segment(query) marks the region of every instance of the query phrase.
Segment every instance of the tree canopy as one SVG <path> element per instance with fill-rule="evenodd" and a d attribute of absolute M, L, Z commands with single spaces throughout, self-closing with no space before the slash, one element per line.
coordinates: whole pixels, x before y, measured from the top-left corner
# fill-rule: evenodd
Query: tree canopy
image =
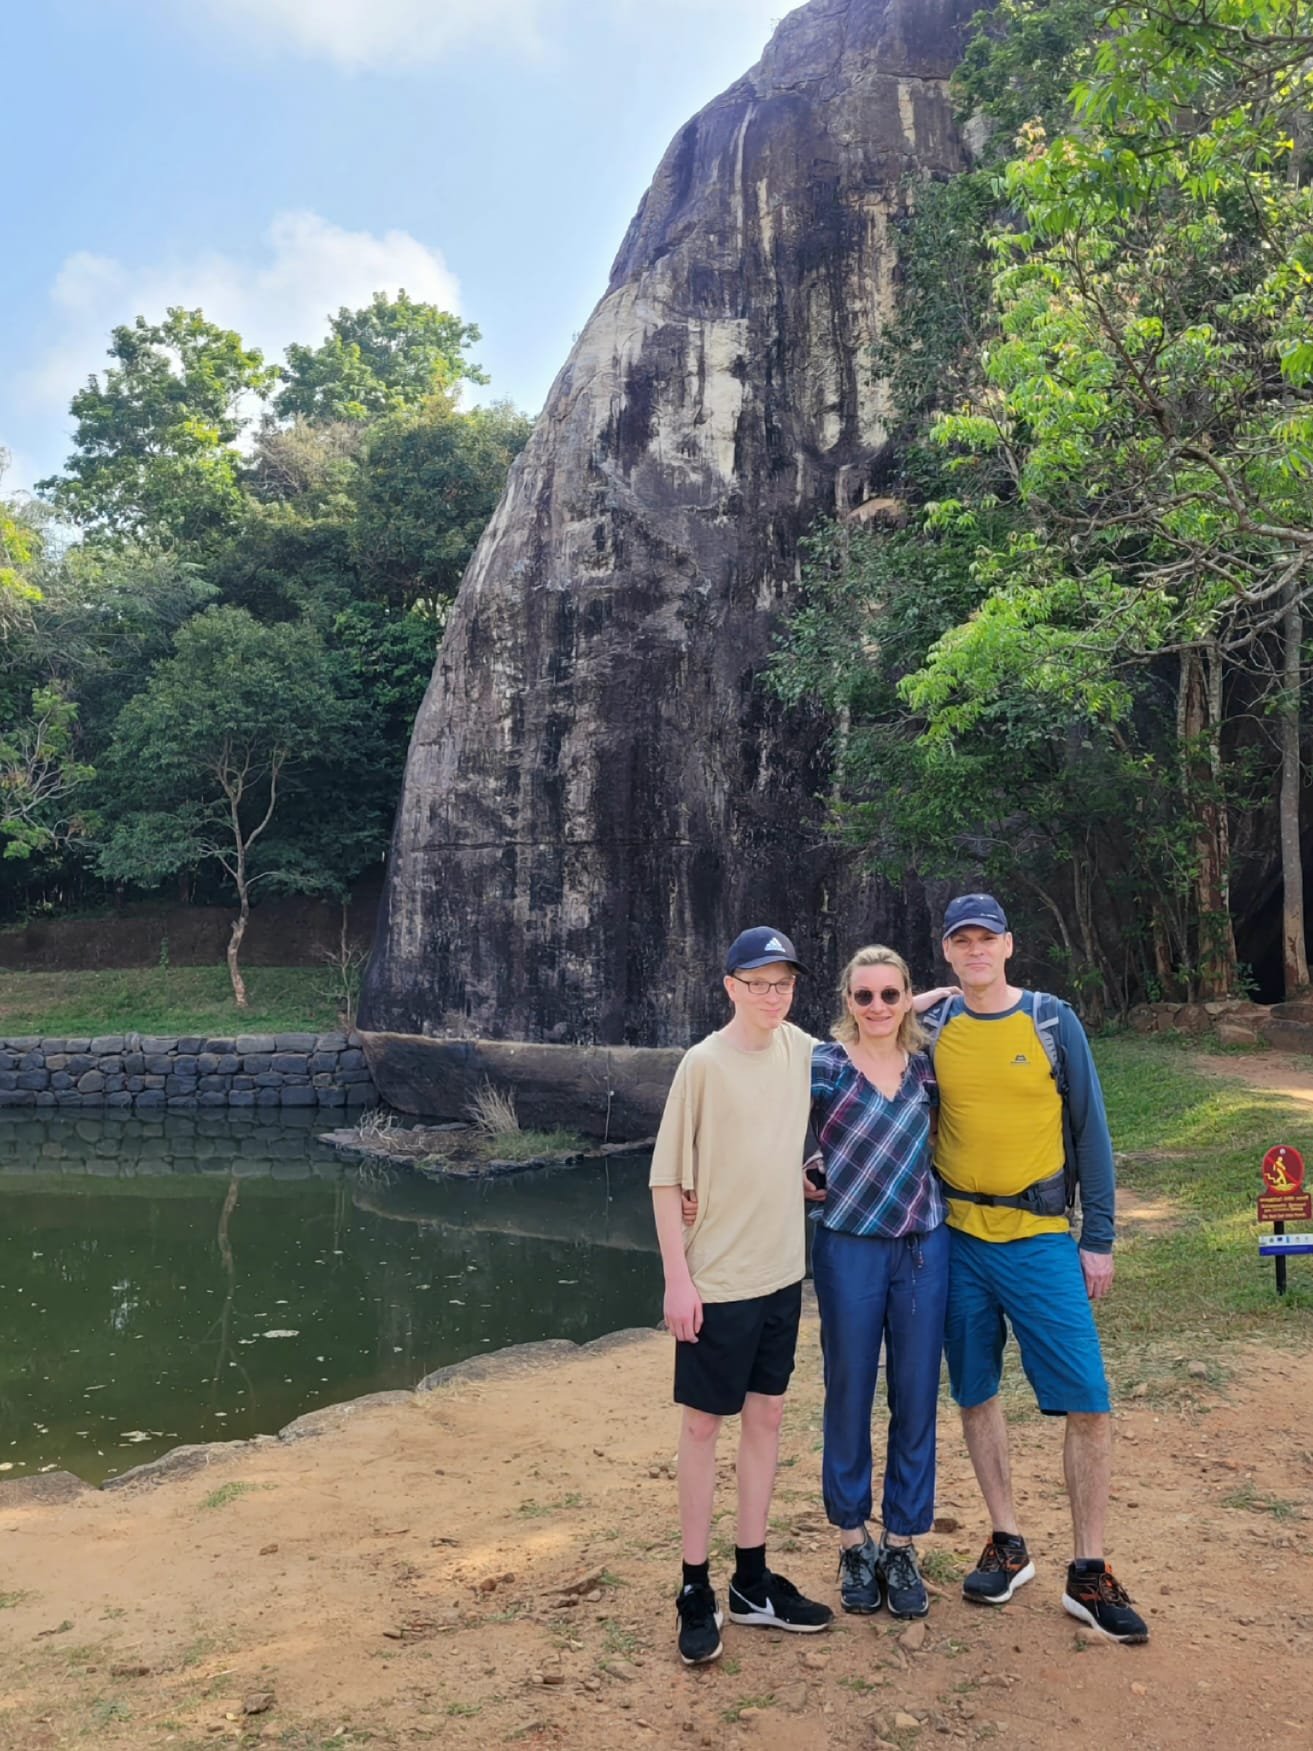
<path fill-rule="evenodd" d="M 107 367 L 74 396 L 71 455 L 37 501 L 0 499 L 0 635 L 6 642 L 0 702 L 0 907 L 93 904 L 100 895 L 179 884 L 198 898 L 235 900 L 239 916 L 266 890 L 342 894 L 382 860 L 415 711 L 430 675 L 447 608 L 530 424 L 510 406 L 462 407 L 461 386 L 485 381 L 469 355 L 478 327 L 402 292 L 334 316 L 324 341 L 291 346 L 279 366 L 197 310 L 172 309 L 113 329 Z"/>
<path fill-rule="evenodd" d="M 827 540 L 807 576 L 808 604 L 792 622 L 774 680 L 796 696 L 828 661 L 830 697 L 843 699 L 841 829 L 861 838 L 868 817 L 907 865 L 1008 880 L 1031 892 L 1069 983 L 1106 1007 L 1176 990 L 1222 996 L 1241 984 L 1232 913 L 1232 822 L 1279 763 L 1285 800 L 1286 986 L 1303 985 L 1299 814 L 1303 615 L 1313 543 L 1313 227 L 1303 145 L 1313 8 L 1234 0 L 1109 8 L 1092 34 L 1071 8 L 1012 0 L 983 22 L 961 73 L 963 95 L 1013 131 L 991 149 L 997 165 L 920 196 L 905 229 L 904 300 L 877 365 L 890 377 L 899 414 L 907 524 L 867 542 Z M 827 603 L 844 601 L 827 640 Z"/>

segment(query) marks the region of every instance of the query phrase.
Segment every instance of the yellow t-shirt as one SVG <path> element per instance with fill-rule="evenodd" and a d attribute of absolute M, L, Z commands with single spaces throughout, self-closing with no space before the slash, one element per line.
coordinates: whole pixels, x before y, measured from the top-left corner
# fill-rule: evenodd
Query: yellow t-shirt
<path fill-rule="evenodd" d="M 1066 1216 L 1042 1217 L 1021 1210 L 983 1206 L 952 1198 L 952 1187 L 995 1195 L 1016 1195 L 1030 1185 L 1061 1170 L 1064 1160 L 1062 1104 L 1049 1062 L 1030 1015 L 1019 1009 L 1002 1016 L 978 1017 L 963 1011 L 945 1025 L 933 1051 L 940 1100 L 935 1162 L 949 1197 L 948 1225 L 988 1241 L 1006 1241 L 1039 1234 L 1069 1232 Z"/>
<path fill-rule="evenodd" d="M 764 1295 L 801 1280 L 805 1272 L 805 1243 L 801 1167 L 810 1108 L 812 1036 L 785 1022 L 762 1051 L 742 1051 L 716 1032 L 692 1047 L 682 1059 L 669 1092 L 654 1151 L 649 1185 L 680 1186 L 698 1192 L 698 1219 L 683 1237 L 693 1284 L 704 1301 L 726 1302 Z"/>

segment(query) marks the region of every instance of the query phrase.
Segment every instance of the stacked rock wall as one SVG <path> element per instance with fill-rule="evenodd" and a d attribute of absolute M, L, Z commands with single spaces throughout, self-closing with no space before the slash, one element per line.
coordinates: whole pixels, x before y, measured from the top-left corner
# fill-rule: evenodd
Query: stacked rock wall
<path fill-rule="evenodd" d="M 356 1108 L 374 1104 L 377 1098 L 358 1034 L 291 1033 L 226 1037 L 144 1035 L 130 1033 L 76 1038 L 17 1037 L 0 1039 L 0 1108 L 112 1108 L 143 1112 L 166 1110 L 344 1107 Z"/>

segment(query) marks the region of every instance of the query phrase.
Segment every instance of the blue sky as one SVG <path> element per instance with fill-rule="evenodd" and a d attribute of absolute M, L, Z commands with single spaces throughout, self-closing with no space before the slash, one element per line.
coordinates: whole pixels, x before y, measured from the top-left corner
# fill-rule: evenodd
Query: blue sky
<path fill-rule="evenodd" d="M 13 455 L 5 492 L 58 469 L 68 449 L 68 397 L 102 361 L 111 326 L 177 303 L 196 305 L 276 358 L 291 340 L 317 340 L 328 312 L 400 286 L 475 320 L 485 335 L 476 355 L 493 379 L 490 392 L 535 412 L 598 296 L 627 223 L 668 141 L 685 119 L 753 64 L 790 0 L 9 0 L 5 10 L 6 101 L 0 119 L 0 160 L 7 168 L 0 248 L 0 445 Z"/>

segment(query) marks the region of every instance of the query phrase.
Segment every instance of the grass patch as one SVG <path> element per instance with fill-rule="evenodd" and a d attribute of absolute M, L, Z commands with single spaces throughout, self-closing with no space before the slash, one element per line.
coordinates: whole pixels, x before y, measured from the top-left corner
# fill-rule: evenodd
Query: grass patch
<path fill-rule="evenodd" d="M 26 1590 L 0 1591 L 0 1610 L 15 1608 L 32 1597 L 31 1592 Z"/>
<path fill-rule="evenodd" d="M 520 1503 L 517 1510 L 520 1515 L 529 1518 L 543 1517 L 558 1511 L 574 1509 L 583 1505 L 583 1496 L 578 1492 L 571 1492 L 551 1502 L 541 1503 L 531 1497 Z"/>
<path fill-rule="evenodd" d="M 628 1656 L 641 1651 L 643 1644 L 635 1632 L 627 1626 L 613 1619 L 607 1619 L 604 1629 L 604 1644 L 607 1653 Z"/>
<path fill-rule="evenodd" d="M 93 1703 L 91 1712 L 93 1721 L 97 1726 L 106 1726 L 119 1722 L 132 1720 L 132 1710 L 127 1704 L 118 1699 L 110 1698 L 100 1698 Z"/>
<path fill-rule="evenodd" d="M 775 1706 L 775 1693 L 767 1693 L 762 1695 L 745 1697 L 723 1711 L 722 1719 L 729 1723 L 737 1722 L 746 1709 L 765 1709 Z"/>
<path fill-rule="evenodd" d="M 1246 1482 L 1221 1499 L 1221 1506 L 1242 1511 L 1265 1512 L 1280 1520 L 1292 1519 L 1298 1513 L 1298 1504 L 1287 1499 L 1261 1494 L 1251 1482 Z"/>
<path fill-rule="evenodd" d="M 498 1160 L 521 1162 L 543 1156 L 570 1153 L 587 1148 L 589 1144 L 577 1133 L 568 1129 L 558 1129 L 547 1131 L 517 1129 L 484 1136 L 477 1139 L 477 1152 L 485 1161 Z"/>
<path fill-rule="evenodd" d="M 934 1584 L 943 1587 L 949 1587 L 960 1581 L 966 1571 L 964 1562 L 950 1551 L 942 1548 L 931 1548 L 919 1552 L 919 1565 L 924 1578 Z"/>
<path fill-rule="evenodd" d="M 54 972 L 0 972 L 0 1036 L 78 1036 L 130 1031 L 163 1036 L 192 1033 L 220 1037 L 259 1032 L 327 1032 L 338 1028 L 337 1008 L 325 993 L 323 969 L 256 967 L 244 970 L 251 1002 L 245 1011 L 236 1008 L 225 966 Z"/>
<path fill-rule="evenodd" d="M 231 1502 L 262 1487 L 247 1482 L 233 1481 L 216 1488 L 198 1503 L 201 1510 L 214 1510 L 225 1506 Z"/>
<path fill-rule="evenodd" d="M 1187 1380 L 1162 1362 L 1165 1333 L 1177 1354 L 1225 1340 L 1288 1332 L 1290 1341 L 1306 1344 L 1313 1333 L 1313 1276 L 1292 1268 L 1288 1296 L 1276 1298 L 1270 1261 L 1258 1257 L 1256 1210 L 1262 1154 L 1275 1141 L 1307 1141 L 1310 1115 L 1283 1095 L 1204 1075 L 1190 1069 L 1179 1046 L 1164 1040 L 1119 1036 L 1094 1043 L 1115 1145 L 1127 1158 L 1118 1164 L 1119 1183 L 1143 1197 L 1171 1205 L 1172 1229 L 1156 1233 L 1131 1231 L 1119 1242 L 1116 1288 L 1098 1314 L 1113 1373 L 1131 1384 L 1151 1379 L 1155 1396 L 1190 1390 Z M 1211 1376 L 1193 1386 L 1211 1386 Z"/>

